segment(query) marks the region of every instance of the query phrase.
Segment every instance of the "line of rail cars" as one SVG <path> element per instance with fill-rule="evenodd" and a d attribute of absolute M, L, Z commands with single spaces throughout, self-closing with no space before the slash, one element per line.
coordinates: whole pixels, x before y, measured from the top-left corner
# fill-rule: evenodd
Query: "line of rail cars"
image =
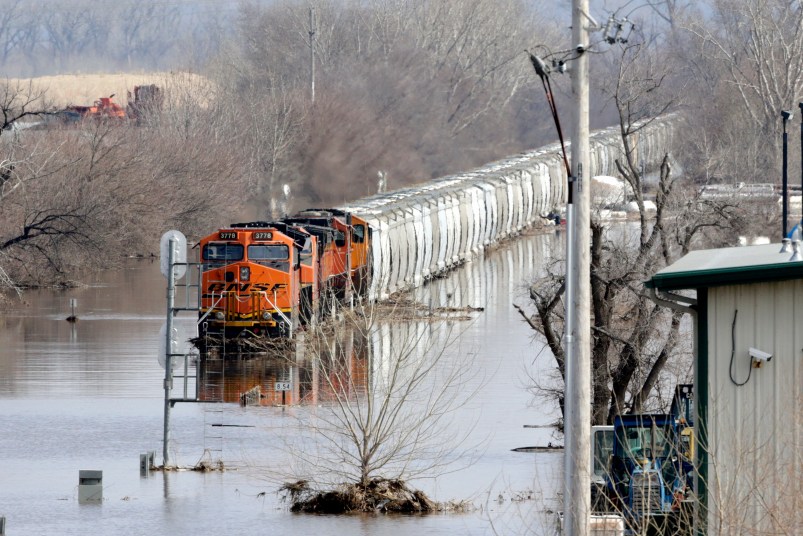
<path fill-rule="evenodd" d="M 201 239 L 199 244 L 202 269 L 199 318 L 200 334 L 230 338 L 244 335 L 267 336 L 287 336 L 339 302 L 348 298 L 354 293 L 363 294 L 367 286 L 370 240 L 371 232 L 364 220 L 347 212 L 335 209 L 313 209 L 279 221 L 238 223 L 219 230 Z"/>
<path fill-rule="evenodd" d="M 384 300 L 396 293 L 413 289 L 480 255 L 487 248 L 521 232 L 533 224 L 545 222 L 566 203 L 568 182 L 559 144 L 552 145 L 492 162 L 475 169 L 440 178 L 424 183 L 355 200 L 338 207 L 366 220 L 373 230 L 370 266 L 372 270 L 368 295 L 369 300 Z M 631 157 L 642 164 L 647 172 L 658 169 L 680 124 L 679 116 L 668 115 L 638 126 L 629 143 L 635 152 Z M 623 150 L 619 126 L 596 131 L 590 137 L 590 169 L 582 170 L 586 180 L 597 175 L 618 175 L 616 160 L 622 158 Z"/>
<path fill-rule="evenodd" d="M 350 288 L 372 300 L 383 300 L 398 292 L 412 289 L 475 257 L 487 248 L 546 218 L 565 202 L 568 185 L 559 145 L 555 144 L 487 164 L 480 168 L 350 202 L 335 209 L 308 210 L 276 223 L 259 222 L 222 229 L 201 241 L 205 267 L 201 331 L 237 334 L 245 330 L 259 334 L 287 334 L 335 301 L 345 299 Z M 677 117 L 669 115 L 640 126 L 631 146 L 637 148 L 636 158 L 648 171 L 659 166 L 680 123 Z M 619 127 L 596 131 L 590 139 L 591 157 L 586 177 L 615 174 L 616 161 L 623 154 Z M 271 260 L 277 265 L 299 266 L 297 282 L 294 271 L 270 267 L 269 261 L 248 255 L 249 244 L 264 246 L 272 242 L 252 237 L 258 232 L 285 236 L 286 258 Z M 246 270 L 249 280 L 241 278 L 240 267 Z M 257 255 L 265 248 L 254 248 Z"/>

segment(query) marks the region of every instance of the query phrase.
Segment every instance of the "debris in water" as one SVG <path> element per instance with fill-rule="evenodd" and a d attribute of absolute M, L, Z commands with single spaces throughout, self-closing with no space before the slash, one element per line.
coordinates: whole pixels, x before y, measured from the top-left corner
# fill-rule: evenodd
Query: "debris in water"
<path fill-rule="evenodd" d="M 397 480 L 374 479 L 365 486 L 358 484 L 341 484 L 336 490 L 320 491 L 311 488 L 308 481 L 304 480 L 285 484 L 280 490 L 286 492 L 285 498 L 289 498 L 292 512 L 338 514 L 353 512 L 410 513 L 423 513 L 443 510 L 442 506 L 428 498 L 422 491 L 409 489 L 404 482 Z"/>
<path fill-rule="evenodd" d="M 240 395 L 240 406 L 248 406 L 259 405 L 259 401 L 264 398 L 261 393 L 261 385 L 257 385 L 245 392 Z"/>
<path fill-rule="evenodd" d="M 562 450 L 565 448 L 561 445 L 554 445 L 550 443 L 546 446 L 536 446 L 520 447 L 511 449 L 512 451 L 517 452 L 554 452 Z"/>

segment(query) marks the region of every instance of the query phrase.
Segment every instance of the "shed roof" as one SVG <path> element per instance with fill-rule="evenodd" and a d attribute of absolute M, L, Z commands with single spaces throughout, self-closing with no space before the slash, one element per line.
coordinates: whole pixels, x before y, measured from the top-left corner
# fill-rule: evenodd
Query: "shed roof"
<path fill-rule="evenodd" d="M 792 253 L 780 253 L 781 244 L 766 244 L 762 245 L 693 251 L 671 265 L 661 270 L 645 283 L 647 287 L 662 290 L 674 290 L 704 288 L 717 286 L 798 279 L 803 279 L 803 261 L 790 261 Z"/>

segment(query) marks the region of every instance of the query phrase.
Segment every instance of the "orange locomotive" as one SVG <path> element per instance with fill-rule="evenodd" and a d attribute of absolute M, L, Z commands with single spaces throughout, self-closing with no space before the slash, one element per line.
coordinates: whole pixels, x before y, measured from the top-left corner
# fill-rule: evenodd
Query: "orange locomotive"
<path fill-rule="evenodd" d="M 247 332 L 257 335 L 287 335 L 297 323 L 298 306 L 301 287 L 301 255 L 311 237 L 307 234 L 279 223 L 256 222 L 231 225 L 200 240 L 200 258 L 202 265 L 202 286 L 200 320 L 201 333 L 231 337 Z"/>
<path fill-rule="evenodd" d="M 200 320 L 201 335 L 238 336 L 291 336 L 294 331 L 345 297 L 352 288 L 362 292 L 367 288 L 370 233 L 366 221 L 344 212 L 331 210 L 306 211 L 278 222 L 257 222 L 238 224 L 220 230 L 200 240 L 200 260 L 203 266 Z"/>
<path fill-rule="evenodd" d="M 353 214 L 337 209 L 308 209 L 284 220 L 301 226 L 311 233 L 319 233 L 322 228 L 330 231 L 330 236 L 319 236 L 319 242 L 322 246 L 321 253 L 321 271 L 319 283 L 321 296 L 335 299 L 341 302 L 346 296 L 346 291 L 349 287 L 360 295 L 364 295 L 367 290 L 369 271 L 370 228 L 365 220 Z"/>

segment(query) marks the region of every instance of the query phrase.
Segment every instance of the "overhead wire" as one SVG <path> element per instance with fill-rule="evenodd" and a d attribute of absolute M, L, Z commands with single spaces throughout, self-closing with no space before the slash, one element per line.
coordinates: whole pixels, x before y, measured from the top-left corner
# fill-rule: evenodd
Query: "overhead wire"
<path fill-rule="evenodd" d="M 555 123 L 562 151 L 563 160 L 566 170 L 568 179 L 571 180 L 572 174 L 566 151 L 565 142 L 558 112 L 551 86 L 548 68 L 544 62 L 538 57 L 527 51 L 534 68 L 542 82 L 554 123 Z M 572 204 L 572 188 L 568 188 L 568 202 Z"/>

